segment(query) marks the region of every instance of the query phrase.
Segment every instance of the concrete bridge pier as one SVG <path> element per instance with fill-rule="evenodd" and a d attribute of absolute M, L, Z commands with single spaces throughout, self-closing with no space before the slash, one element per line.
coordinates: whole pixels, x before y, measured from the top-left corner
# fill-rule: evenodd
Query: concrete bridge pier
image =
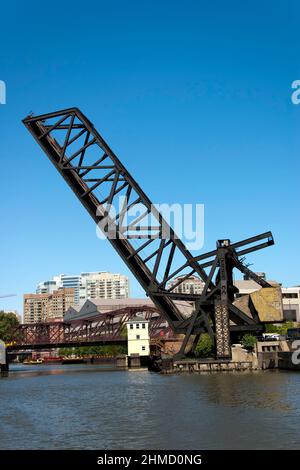
<path fill-rule="evenodd" d="M 0 377 L 8 377 L 9 371 L 8 356 L 6 347 L 4 342 L 0 340 Z"/>
<path fill-rule="evenodd" d="M 9 365 L 7 364 L 1 364 L 0 368 L 1 368 L 0 376 L 3 377 L 8 377 L 9 373 Z"/>
<path fill-rule="evenodd" d="M 129 367 L 132 368 L 140 368 L 141 366 L 141 358 L 139 354 L 132 354 L 128 357 L 129 363 Z"/>
<path fill-rule="evenodd" d="M 128 359 L 127 355 L 123 354 L 125 355 L 120 355 L 116 357 L 116 367 L 123 368 L 127 368 L 128 366 Z"/>

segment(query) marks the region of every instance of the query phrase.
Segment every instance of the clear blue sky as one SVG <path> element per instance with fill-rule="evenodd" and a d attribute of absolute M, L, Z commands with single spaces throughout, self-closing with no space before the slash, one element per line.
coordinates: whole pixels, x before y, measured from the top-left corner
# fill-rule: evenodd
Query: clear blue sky
<path fill-rule="evenodd" d="M 249 256 L 255 270 L 267 272 L 269 277 L 288 285 L 299 284 L 299 135 L 300 107 L 291 103 L 291 82 L 300 78 L 299 35 L 299 2 L 293 1 L 145 1 L 100 1 L 5 2 L 1 7 L 1 26 L 0 79 L 7 83 L 7 105 L 0 105 L 1 207 L 1 294 L 17 293 L 18 297 L 0 300 L 0 308 L 16 308 L 22 312 L 22 293 L 34 291 L 36 283 L 60 273 L 105 270 L 127 273 L 125 266 L 107 242 L 96 239 L 93 222 L 20 122 L 31 110 L 38 114 L 76 105 L 88 116 L 154 202 L 205 203 L 205 251 L 215 248 L 215 239 L 225 237 L 237 240 L 271 229 L 275 237 L 275 246 Z M 132 295 L 144 295 L 137 283 L 131 277 Z"/>

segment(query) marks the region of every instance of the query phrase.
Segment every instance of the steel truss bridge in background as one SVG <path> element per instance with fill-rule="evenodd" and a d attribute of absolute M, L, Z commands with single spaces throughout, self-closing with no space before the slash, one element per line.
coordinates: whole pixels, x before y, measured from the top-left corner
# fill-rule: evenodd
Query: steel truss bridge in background
<path fill-rule="evenodd" d="M 110 345 L 127 344 L 127 339 L 124 330 L 126 331 L 126 322 L 132 320 L 136 317 L 142 318 L 150 321 L 149 326 L 149 335 L 152 342 L 156 340 L 170 339 L 174 336 L 171 329 L 157 309 L 150 307 L 140 308 L 142 307 L 127 307 L 113 312 L 101 313 L 86 319 L 80 319 L 67 322 L 44 322 L 29 324 L 21 324 L 12 333 L 8 351 L 16 351 L 32 349 L 44 349 L 60 347 L 71 347 L 97 345 Z"/>

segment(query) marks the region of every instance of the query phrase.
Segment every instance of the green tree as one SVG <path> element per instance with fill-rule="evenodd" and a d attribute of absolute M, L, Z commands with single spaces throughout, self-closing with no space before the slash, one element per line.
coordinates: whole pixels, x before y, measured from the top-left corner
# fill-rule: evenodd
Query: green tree
<path fill-rule="evenodd" d="M 277 333 L 281 335 L 286 335 L 288 329 L 293 328 L 295 327 L 293 322 L 291 321 L 286 321 L 280 324 L 270 324 L 266 325 L 266 332 L 269 333 Z"/>
<path fill-rule="evenodd" d="M 80 357 L 87 356 L 112 356 L 114 357 L 120 354 L 127 354 L 127 345 L 91 345 L 89 346 L 84 346 L 69 348 L 65 347 L 59 349 L 59 356 L 68 356 L 75 355 Z"/>
<path fill-rule="evenodd" d="M 253 351 L 254 348 L 257 341 L 256 337 L 254 335 L 250 334 L 246 334 L 242 336 L 240 340 L 243 347 L 249 351 Z"/>
<path fill-rule="evenodd" d="M 70 348 L 64 347 L 66 348 L 60 348 L 59 351 L 59 356 L 72 356 L 70 355 L 76 354 L 75 348 Z"/>
<path fill-rule="evenodd" d="M 0 311 L 0 339 L 1 339 L 6 342 L 10 342 L 13 338 L 13 333 L 20 323 L 18 319 L 15 314 L 11 313 L 5 313 L 4 311 Z"/>
<path fill-rule="evenodd" d="M 195 355 L 198 357 L 206 358 L 212 355 L 213 349 L 213 347 L 211 339 L 208 333 L 202 333 L 195 349 Z"/>

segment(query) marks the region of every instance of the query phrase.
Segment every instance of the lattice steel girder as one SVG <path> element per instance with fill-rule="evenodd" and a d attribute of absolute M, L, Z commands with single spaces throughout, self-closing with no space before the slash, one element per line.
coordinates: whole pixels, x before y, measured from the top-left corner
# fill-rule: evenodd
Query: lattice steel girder
<path fill-rule="evenodd" d="M 150 320 L 149 331 L 150 338 L 159 336 L 162 330 L 165 338 L 171 336 L 171 328 L 166 324 L 165 320 L 155 308 L 148 307 L 144 310 L 139 307 L 128 307 L 112 312 L 99 314 L 89 319 L 74 320 L 69 322 L 53 322 L 30 324 L 20 324 L 14 331 L 10 340 L 12 343 L 11 350 L 40 346 L 45 347 L 58 347 L 64 345 L 82 345 L 83 343 L 96 344 L 122 342 L 127 340 L 121 335 L 121 330 L 126 321 L 130 320 L 140 313 L 145 320 Z"/>

